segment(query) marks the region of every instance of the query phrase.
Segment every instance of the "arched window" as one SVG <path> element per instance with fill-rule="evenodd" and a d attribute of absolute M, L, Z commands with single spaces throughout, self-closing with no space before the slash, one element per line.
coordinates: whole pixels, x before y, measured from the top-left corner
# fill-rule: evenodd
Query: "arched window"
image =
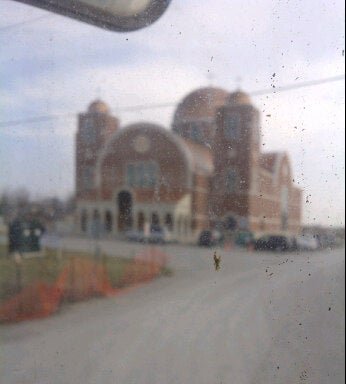
<path fill-rule="evenodd" d="M 82 185 L 84 190 L 89 191 L 93 189 L 94 185 L 94 171 L 92 166 L 85 166 L 83 170 L 82 171 Z"/>
<path fill-rule="evenodd" d="M 288 223 L 289 199 L 289 191 L 287 186 L 286 186 L 282 188 L 281 193 L 281 229 L 283 230 L 287 230 L 288 228 Z"/>
<path fill-rule="evenodd" d="M 235 193 L 236 192 L 238 187 L 239 187 L 239 183 L 237 170 L 235 168 L 231 168 L 230 170 L 229 168 L 226 174 L 226 183 L 227 191 L 231 193 Z"/>
<path fill-rule="evenodd" d="M 171 213 L 170 215 L 169 212 L 165 217 L 165 224 L 166 228 L 170 231 L 173 231 L 174 225 L 173 217 Z"/>
<path fill-rule="evenodd" d="M 159 168 L 157 164 L 151 161 L 149 162 L 132 163 L 127 165 L 126 174 L 127 185 L 131 187 L 146 188 L 152 188 L 156 186 L 159 178 Z"/>
<path fill-rule="evenodd" d="M 91 232 L 93 237 L 99 237 L 101 233 L 101 219 L 99 211 L 96 208 L 93 213 L 92 222 Z"/>
<path fill-rule="evenodd" d="M 111 233 L 113 229 L 113 216 L 111 212 L 110 211 L 106 211 L 105 216 L 105 230 L 107 233 Z"/>
<path fill-rule="evenodd" d="M 123 232 L 128 230 L 132 228 L 133 224 L 133 214 L 132 216 L 133 208 L 133 200 L 131 194 L 127 191 L 121 191 L 118 195 L 118 228 L 119 232 Z"/>
<path fill-rule="evenodd" d="M 158 214 L 154 212 L 152 215 L 151 220 L 151 224 L 154 226 L 159 226 L 160 224 L 160 220 Z"/>
<path fill-rule="evenodd" d="M 186 217 L 184 220 L 184 235 L 187 236 L 189 231 L 189 219 Z"/>
<path fill-rule="evenodd" d="M 137 227 L 139 231 L 144 231 L 145 220 L 145 216 L 143 212 L 139 212 L 138 214 L 137 221 Z"/>
<path fill-rule="evenodd" d="M 228 139 L 232 140 L 236 140 L 239 138 L 241 125 L 241 116 L 238 114 L 233 114 L 229 116 L 228 116 L 225 122 L 225 137 Z"/>
<path fill-rule="evenodd" d="M 88 224 L 88 216 L 86 210 L 83 210 L 81 214 L 81 220 L 80 222 L 81 230 L 84 234 L 85 233 L 87 232 Z"/>
<path fill-rule="evenodd" d="M 93 220 L 97 221 L 98 220 L 100 219 L 100 215 L 98 210 L 96 208 L 93 213 Z"/>

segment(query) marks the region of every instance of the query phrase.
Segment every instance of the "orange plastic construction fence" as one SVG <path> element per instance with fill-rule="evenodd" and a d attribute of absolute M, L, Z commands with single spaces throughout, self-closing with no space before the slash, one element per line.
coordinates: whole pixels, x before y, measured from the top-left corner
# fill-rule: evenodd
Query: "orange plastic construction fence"
<path fill-rule="evenodd" d="M 85 300 L 92 297 L 99 296 L 107 296 L 114 295 L 120 292 L 120 289 L 112 287 L 107 270 L 106 265 L 102 263 L 96 263 L 90 260 L 81 258 L 71 258 L 67 265 L 60 274 L 54 284 L 50 285 L 40 282 L 38 282 L 26 287 L 18 294 L 6 301 L 0 308 L 0 321 L 4 321 L 13 322 L 38 318 L 46 317 L 56 312 L 63 300 L 76 301 Z M 167 261 L 167 255 L 163 252 L 156 248 L 151 247 L 137 254 L 132 263 L 127 266 L 121 280 L 121 286 L 126 287 L 151 280 L 157 276 L 165 265 Z"/>

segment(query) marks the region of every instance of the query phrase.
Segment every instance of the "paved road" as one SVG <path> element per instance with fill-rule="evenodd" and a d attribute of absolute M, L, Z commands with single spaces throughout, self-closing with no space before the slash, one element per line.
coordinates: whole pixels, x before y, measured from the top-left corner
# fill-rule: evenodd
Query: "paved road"
<path fill-rule="evenodd" d="M 213 270 L 212 251 L 180 246 L 167 246 L 165 251 L 171 255 L 170 262 L 175 271 L 174 276 L 161 278 L 141 288 L 122 296 L 110 299 L 100 299 L 63 308 L 56 316 L 40 321 L 0 327 L 0 382 L 6 384 L 79 384 L 166 384 L 272 384 L 311 383 L 315 384 L 344 383 L 344 301 L 345 279 L 343 250 L 298 255 L 290 254 L 277 256 L 264 253 L 222 252 L 222 263 L 220 272 Z M 102 248 L 110 253 L 131 255 L 137 249 L 125 243 L 102 242 Z M 86 241 L 67 240 L 65 247 L 91 248 L 91 244 Z"/>

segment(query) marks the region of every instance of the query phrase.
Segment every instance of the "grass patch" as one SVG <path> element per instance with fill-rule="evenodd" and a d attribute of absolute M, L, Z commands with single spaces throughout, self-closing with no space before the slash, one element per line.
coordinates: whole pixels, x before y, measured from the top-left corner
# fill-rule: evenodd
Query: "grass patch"
<path fill-rule="evenodd" d="M 103 262 L 108 272 L 109 279 L 112 286 L 114 287 L 121 288 L 122 284 L 121 283 L 121 279 L 123 275 L 125 268 L 132 262 L 128 259 L 125 259 L 117 257 L 104 257 Z"/>
<path fill-rule="evenodd" d="M 23 258 L 21 264 L 21 288 L 38 281 L 44 282 L 50 284 L 54 283 L 65 266 L 70 262 L 71 258 L 84 258 L 93 259 L 93 255 L 81 252 L 72 252 L 64 251 L 60 258 L 55 250 L 47 250 L 44 256 L 40 257 Z M 12 258 L 7 257 L 7 247 L 0 245 L 0 303 L 17 293 L 20 288 L 17 283 L 17 266 Z M 106 266 L 112 287 L 120 287 L 122 277 L 126 268 L 132 261 L 118 257 L 108 257 L 104 256 L 99 260 Z"/>

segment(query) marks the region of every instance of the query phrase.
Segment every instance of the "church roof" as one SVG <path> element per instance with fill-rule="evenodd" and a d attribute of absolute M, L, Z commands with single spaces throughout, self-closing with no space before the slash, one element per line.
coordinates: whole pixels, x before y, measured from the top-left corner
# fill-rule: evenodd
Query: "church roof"
<path fill-rule="evenodd" d="M 109 107 L 106 103 L 101 100 L 96 100 L 90 104 L 88 108 L 88 112 L 91 113 L 101 113 L 108 114 L 110 111 Z"/>
<path fill-rule="evenodd" d="M 173 127 L 175 127 L 182 123 L 189 121 L 210 120 L 214 120 L 215 118 L 217 109 L 225 104 L 228 96 L 228 92 L 220 88 L 208 87 L 198 89 L 187 95 L 178 106 L 174 116 Z"/>
<path fill-rule="evenodd" d="M 260 161 L 260 166 L 266 170 L 273 173 L 275 169 L 275 166 L 278 160 L 279 152 L 271 152 L 269 153 L 265 153 L 261 154 Z"/>
<path fill-rule="evenodd" d="M 277 177 L 281 162 L 286 158 L 287 158 L 287 153 L 285 152 L 267 152 L 269 153 L 265 153 L 261 154 L 260 160 L 260 164 L 261 168 L 266 170 L 273 174 L 273 176 Z"/>
<path fill-rule="evenodd" d="M 248 94 L 240 90 L 238 90 L 234 92 L 230 93 L 227 99 L 227 105 L 230 106 L 248 105 L 252 105 L 251 99 L 250 98 Z"/>

